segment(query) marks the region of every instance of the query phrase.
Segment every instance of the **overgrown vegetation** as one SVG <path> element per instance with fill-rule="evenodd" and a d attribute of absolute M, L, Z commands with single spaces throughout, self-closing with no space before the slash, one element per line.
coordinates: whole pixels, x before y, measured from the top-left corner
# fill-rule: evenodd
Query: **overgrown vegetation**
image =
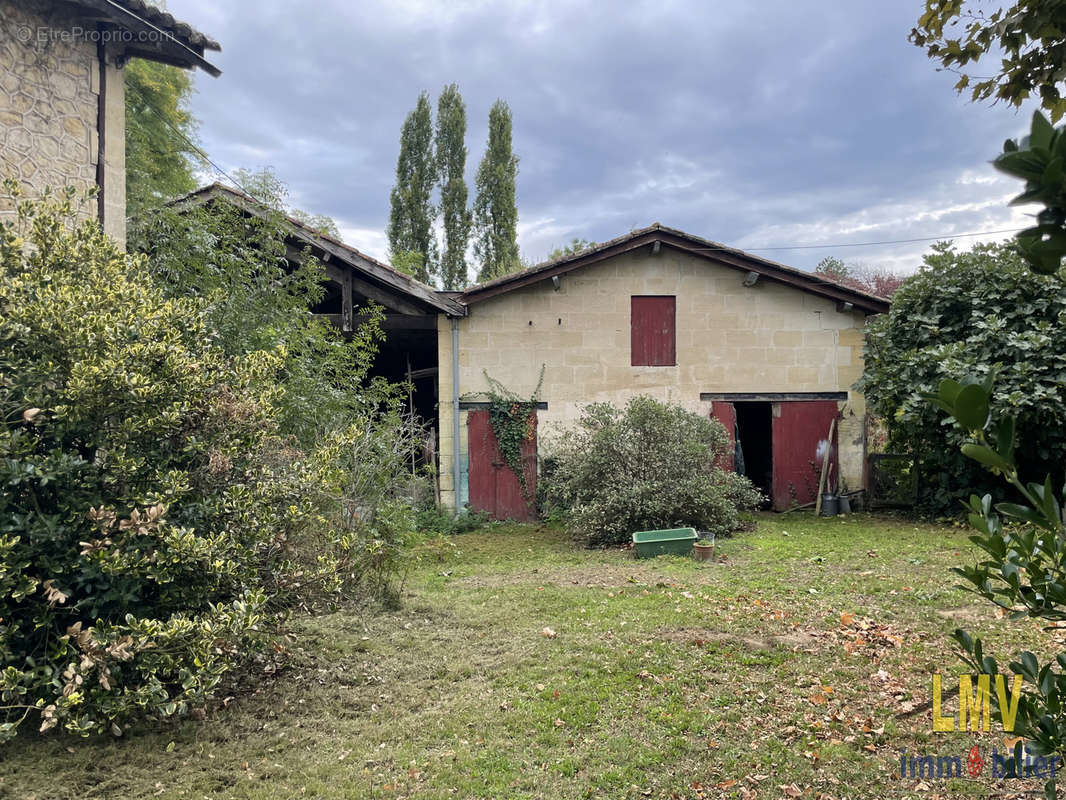
<path fill-rule="evenodd" d="M 233 357 L 270 349 L 282 354 L 286 365 L 279 377 L 285 388 L 279 399 L 282 431 L 295 437 L 304 445 L 312 445 L 321 437 L 378 408 L 399 409 L 401 397 L 400 389 L 368 378 L 382 336 L 380 307 L 359 310 L 368 323 L 360 326 L 349 339 L 338 335 L 327 322 L 313 318 L 308 312 L 324 295 L 322 265 L 307 252 L 291 254 L 286 243 L 288 227 L 280 207 L 285 195 L 273 194 L 257 215 L 225 199 L 202 203 L 183 203 L 158 209 L 131 221 L 128 233 L 129 250 L 147 255 L 147 268 L 168 298 L 197 298 L 217 346 Z"/>
<path fill-rule="evenodd" d="M 991 390 L 999 381 L 999 364 L 970 374 L 963 383 L 948 376 L 929 397 L 965 435 L 960 453 L 1004 479 L 1020 502 L 993 503 L 992 493 L 969 495 L 969 521 L 978 534 L 970 538 L 987 556 L 972 567 L 955 568 L 979 596 L 993 603 L 1015 623 L 1029 616 L 1059 626 L 1066 617 L 1066 527 L 1057 487 L 1063 486 L 1061 428 L 1055 425 L 1022 431 L 1022 416 Z M 973 99 L 993 97 L 1019 105 L 1035 91 L 1054 122 L 1066 113 L 1061 66 L 1066 45 L 1061 2 L 1026 0 L 988 14 L 974 13 L 961 2 L 930 0 L 911 38 L 950 70 L 976 61 L 993 49 L 1003 51 L 999 69 L 973 87 Z M 1062 265 L 1066 250 L 1066 189 L 1064 185 L 1066 129 L 1057 129 L 1038 111 L 1033 114 L 1030 135 L 1019 142 L 1008 140 L 994 165 L 1003 171 L 1025 181 L 1025 191 L 1011 202 L 1043 204 L 1036 226 L 1017 234 L 1017 247 L 1029 268 L 1056 296 L 1062 292 Z M 1050 780 L 1044 785 L 1044 795 L 1051 800 L 1058 796 L 1056 771 L 1066 755 L 1066 655 L 1060 639 L 1050 655 L 1022 651 L 1009 669 L 1027 682 L 1014 710 L 1014 732 L 1020 735 L 1003 767 L 1006 774 L 1022 775 L 1023 758 L 1051 756 Z M 996 676 L 1000 668 L 985 641 L 959 628 L 955 633 L 963 661 L 970 669 Z M 1062 329 L 1063 314 L 1058 308 L 1053 320 L 1043 320 L 1044 347 L 1061 354 L 1062 346 L 1051 337 Z M 1035 450 L 1044 463 L 1053 459 L 1054 471 L 1034 482 L 1032 466 L 1021 455 Z M 1002 297 L 999 314 L 1026 313 L 1028 296 Z M 995 717 L 1005 725 L 1010 713 L 998 691 L 994 694 Z M 949 39 L 943 30 L 967 17 L 964 37 Z M 1027 351 L 1019 360 L 1023 369 L 1038 355 Z M 1037 277 L 1020 276 L 1018 287 L 1030 286 Z M 956 87 L 961 92 L 971 79 L 964 73 Z M 1061 375 L 1056 376 L 1054 387 L 1061 386 Z M 1013 345 L 1015 337 L 1000 335 Z"/>
<path fill-rule="evenodd" d="M 169 245 L 184 248 L 203 238 L 203 261 L 164 257 L 167 242 L 155 241 L 156 270 L 144 256 L 126 256 L 91 222 L 73 223 L 72 193 L 43 203 L 18 202 L 18 223 L 5 223 L 0 242 L 0 478 L 6 489 L 0 497 L 0 736 L 12 737 L 25 722 L 44 731 L 56 727 L 82 734 L 121 727 L 134 716 L 173 717 L 201 708 L 226 672 L 248 658 L 287 607 L 314 607 L 372 594 L 392 596 L 413 522 L 410 505 L 399 493 L 412 437 L 404 438 L 388 388 L 361 385 L 377 334 L 372 323 L 364 336 L 346 344 L 314 327 L 303 312 L 289 325 L 276 306 L 242 320 L 232 319 L 239 308 L 253 314 L 255 301 L 295 302 L 292 294 L 267 290 L 274 273 L 259 275 L 262 238 L 239 245 L 214 228 L 190 229 Z M 319 386 L 308 379 L 316 363 L 326 370 Z M 352 356 L 354 373 L 341 367 Z"/>
<path fill-rule="evenodd" d="M 920 465 L 920 510 L 933 515 L 954 515 L 971 490 L 983 494 L 995 487 L 995 480 L 959 452 L 966 434 L 946 425 L 923 397 L 935 392 L 941 380 L 968 374 L 982 379 L 999 366 L 993 413 L 1016 417 L 1019 438 L 1031 444 L 1018 455 L 1024 474 L 1055 474 L 1057 484 L 1063 480 L 1061 454 L 1066 444 L 1066 366 L 1059 355 L 1066 350 L 1066 303 L 1061 275 L 1044 276 L 1033 274 L 1013 244 L 989 244 L 960 253 L 946 245 L 936 245 L 925 258 L 924 267 L 895 294 L 890 312 L 870 320 L 865 351 L 865 371 L 860 385 L 870 407 L 887 425 L 889 450 L 913 454 Z"/>
<path fill-rule="evenodd" d="M 746 478 L 715 465 L 728 448 L 728 434 L 719 422 L 645 396 L 632 399 L 623 410 L 609 404 L 587 405 L 578 424 L 564 433 L 552 453 L 554 464 L 545 493 L 549 508 L 565 510 L 570 528 L 592 548 L 628 543 L 632 531 L 688 526 L 717 533 L 728 533 L 740 527 L 740 511 L 757 508 L 762 496 Z"/>

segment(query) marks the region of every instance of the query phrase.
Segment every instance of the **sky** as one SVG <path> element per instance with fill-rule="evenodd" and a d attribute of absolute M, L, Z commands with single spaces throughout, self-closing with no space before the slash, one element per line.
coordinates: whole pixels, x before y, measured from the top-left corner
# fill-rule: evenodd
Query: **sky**
<path fill-rule="evenodd" d="M 192 105 L 204 149 L 224 171 L 270 166 L 288 186 L 293 206 L 334 217 L 347 244 L 387 260 L 385 229 L 401 125 L 423 89 L 435 96 L 448 83 L 457 82 L 468 107 L 468 180 L 473 201 L 473 177 L 484 150 L 489 106 L 501 97 L 513 110 L 520 249 L 532 263 L 575 237 L 601 242 L 656 221 L 799 268 L 812 269 L 826 256 L 901 273 L 916 271 L 931 242 L 842 247 L 847 244 L 930 238 L 1025 227 L 1031 210 L 1006 207 L 1021 186 L 990 167 L 1005 138 L 1022 135 L 1033 108 L 972 103 L 952 90 L 957 77 L 942 71 L 906 38 L 924 4 L 919 0 L 775 0 L 608 2 L 437 0 L 323 0 L 298 4 L 281 0 L 169 0 L 168 11 L 218 39 L 224 49 L 208 56 L 224 73 L 217 80 L 198 72 Z M 1000 234 L 958 239 L 960 249 L 1009 236 Z"/>

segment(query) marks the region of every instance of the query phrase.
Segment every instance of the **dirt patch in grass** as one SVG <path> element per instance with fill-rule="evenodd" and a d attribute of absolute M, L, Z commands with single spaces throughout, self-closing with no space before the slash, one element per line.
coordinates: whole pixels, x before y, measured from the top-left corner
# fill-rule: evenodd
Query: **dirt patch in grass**
<path fill-rule="evenodd" d="M 536 568 L 529 570 L 486 575 L 476 575 L 460 579 L 461 585 L 479 588 L 498 588 L 525 585 L 554 585 L 561 588 L 571 587 L 586 588 L 615 588 L 633 585 L 660 586 L 679 586 L 683 584 L 678 578 L 658 569 L 633 562 L 628 564 L 566 567 L 554 568 Z"/>
<path fill-rule="evenodd" d="M 990 610 L 991 606 L 977 606 L 971 605 L 948 609 L 937 609 L 936 614 L 942 618 L 951 620 L 957 622 L 970 623 L 974 623 L 993 620 L 993 614 Z"/>
<path fill-rule="evenodd" d="M 703 628 L 682 628 L 678 629 L 662 629 L 656 634 L 658 639 L 701 647 L 709 643 L 727 643 L 738 644 L 753 650 L 768 651 L 778 648 L 784 648 L 790 650 L 809 650 L 817 647 L 824 639 L 811 631 L 797 629 L 785 632 L 762 635 L 756 635 L 749 633 L 740 634 Z"/>

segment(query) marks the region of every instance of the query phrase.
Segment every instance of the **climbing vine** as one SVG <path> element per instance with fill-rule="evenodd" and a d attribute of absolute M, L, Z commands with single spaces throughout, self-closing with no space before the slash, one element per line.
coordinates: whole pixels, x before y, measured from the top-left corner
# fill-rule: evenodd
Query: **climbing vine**
<path fill-rule="evenodd" d="M 525 442 L 533 440 L 535 433 L 535 413 L 544 375 L 544 366 L 542 366 L 536 387 L 529 399 L 523 398 L 483 371 L 489 389 L 484 393 L 489 399 L 489 417 L 501 456 L 518 480 L 524 497 L 529 498 L 521 448 Z"/>

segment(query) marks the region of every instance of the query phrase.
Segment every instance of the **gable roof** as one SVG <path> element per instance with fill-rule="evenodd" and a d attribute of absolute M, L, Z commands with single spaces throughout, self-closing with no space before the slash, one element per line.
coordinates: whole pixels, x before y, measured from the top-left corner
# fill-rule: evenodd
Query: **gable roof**
<path fill-rule="evenodd" d="M 374 287 L 397 296 L 402 305 L 411 307 L 409 313 L 443 313 L 453 315 L 465 315 L 465 307 L 425 284 L 317 229 L 288 215 L 280 214 L 282 222 L 288 234 L 309 247 L 319 260 L 331 265 L 339 261 L 365 278 L 367 291 L 374 291 Z M 212 200 L 223 200 L 261 218 L 277 212 L 247 194 L 215 182 L 172 201 L 170 205 L 179 206 L 184 203 L 193 204 L 204 204 Z"/>
<path fill-rule="evenodd" d="M 669 247 L 739 271 L 757 273 L 759 278 L 789 285 L 804 291 L 843 303 L 850 303 L 856 309 L 868 314 L 888 312 L 890 300 L 845 286 L 827 278 L 765 259 L 725 245 L 655 223 L 590 248 L 473 286 L 465 290 L 459 299 L 464 305 L 471 305 L 532 284 L 579 269 L 646 246 Z"/>
<path fill-rule="evenodd" d="M 137 34 L 128 40 L 121 39 L 123 54 L 128 57 L 138 57 L 188 68 L 198 67 L 214 77 L 220 76 L 221 71 L 205 59 L 205 50 L 220 51 L 222 46 L 214 39 L 202 33 L 163 10 L 144 0 L 72 0 L 72 4 L 79 7 L 84 17 Z"/>

